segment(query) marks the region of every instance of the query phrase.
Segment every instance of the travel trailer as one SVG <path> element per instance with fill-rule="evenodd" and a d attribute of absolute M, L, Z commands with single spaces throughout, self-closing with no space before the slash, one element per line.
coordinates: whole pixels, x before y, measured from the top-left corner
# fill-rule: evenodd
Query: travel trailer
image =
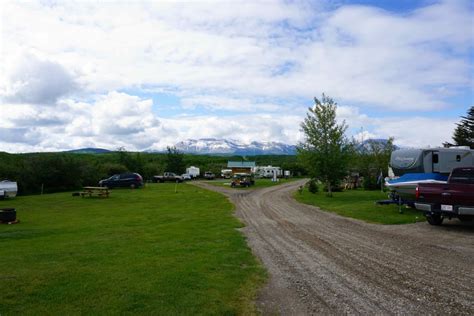
<path fill-rule="evenodd" d="M 16 196 L 18 190 L 17 183 L 12 181 L 6 180 L 2 180 L 4 181 L 0 181 L 0 199 L 7 198 L 12 198 Z"/>
<path fill-rule="evenodd" d="M 254 172 L 257 176 L 265 178 L 273 178 L 276 174 L 276 177 L 281 177 L 282 175 L 282 171 L 280 167 L 270 166 L 266 166 L 260 167 L 260 166 L 255 168 Z"/>
<path fill-rule="evenodd" d="M 187 168 L 186 169 L 186 174 L 188 174 L 193 178 L 199 177 L 200 175 L 200 169 L 197 167 L 191 166 Z"/>

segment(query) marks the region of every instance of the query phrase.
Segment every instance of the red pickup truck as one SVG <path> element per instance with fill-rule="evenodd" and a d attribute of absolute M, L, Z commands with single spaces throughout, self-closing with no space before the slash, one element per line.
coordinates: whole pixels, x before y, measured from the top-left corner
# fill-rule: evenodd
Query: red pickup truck
<path fill-rule="evenodd" d="M 462 221 L 474 220 L 474 167 L 461 167 L 453 169 L 446 184 L 432 183 L 420 183 L 416 189 L 416 198 L 415 207 L 419 210 L 423 211 L 428 221 L 431 225 L 441 225 L 444 218 L 458 218 Z"/>

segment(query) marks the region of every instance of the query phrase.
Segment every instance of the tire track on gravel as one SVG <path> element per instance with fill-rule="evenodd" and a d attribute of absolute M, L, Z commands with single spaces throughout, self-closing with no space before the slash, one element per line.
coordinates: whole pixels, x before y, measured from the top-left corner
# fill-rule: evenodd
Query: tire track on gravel
<path fill-rule="evenodd" d="M 268 270 L 270 277 L 268 283 L 262 290 L 257 303 L 263 314 L 301 315 L 320 314 L 382 314 L 387 315 L 440 314 L 474 315 L 474 225 L 453 224 L 440 227 L 432 227 L 425 223 L 393 226 L 369 224 L 322 211 L 315 207 L 297 203 L 292 197 L 293 193 L 304 180 L 263 189 L 245 191 L 212 186 L 205 183 L 195 183 L 200 186 L 225 194 L 236 205 L 236 215 L 247 225 L 241 230 L 246 236 L 249 245 Z"/>

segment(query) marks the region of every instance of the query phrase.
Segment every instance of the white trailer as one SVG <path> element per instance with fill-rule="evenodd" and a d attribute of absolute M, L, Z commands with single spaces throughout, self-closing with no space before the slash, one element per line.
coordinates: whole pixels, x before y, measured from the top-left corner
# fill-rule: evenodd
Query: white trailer
<path fill-rule="evenodd" d="M 200 176 L 200 169 L 198 167 L 190 166 L 191 167 L 186 168 L 186 173 L 190 175 L 193 178 L 195 178 Z"/>
<path fill-rule="evenodd" d="M 255 172 L 258 176 L 266 178 L 281 177 L 282 175 L 282 171 L 280 167 L 270 166 L 271 165 L 267 166 L 256 167 Z"/>
<path fill-rule="evenodd" d="M 4 181 L 0 181 L 0 199 L 8 197 L 8 198 L 12 198 L 16 196 L 18 190 L 17 183 L 12 181 L 6 180 L 2 180 Z"/>

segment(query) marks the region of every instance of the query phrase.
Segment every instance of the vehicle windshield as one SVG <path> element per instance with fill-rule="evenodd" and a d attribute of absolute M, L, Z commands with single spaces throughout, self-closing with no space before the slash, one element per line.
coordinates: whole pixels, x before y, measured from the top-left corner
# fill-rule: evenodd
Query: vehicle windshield
<path fill-rule="evenodd" d="M 451 183 L 457 183 L 474 184 L 474 169 L 455 169 L 457 170 L 453 170 L 450 180 Z"/>

